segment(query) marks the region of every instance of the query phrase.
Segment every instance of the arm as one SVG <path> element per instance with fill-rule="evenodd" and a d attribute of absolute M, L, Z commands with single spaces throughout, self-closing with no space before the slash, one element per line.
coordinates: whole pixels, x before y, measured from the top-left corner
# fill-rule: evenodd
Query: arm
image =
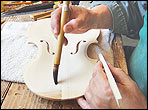
<path fill-rule="evenodd" d="M 133 38 L 138 35 L 139 31 L 143 25 L 143 20 L 144 22 L 143 18 L 145 14 L 147 7 L 147 1 L 95 1 L 91 4 L 91 8 L 99 6 L 101 4 L 105 5 L 106 6 L 107 6 L 110 11 L 112 15 L 113 23 L 113 27 L 112 31 L 115 33 L 127 35 L 129 35 L 127 36 Z"/>
<path fill-rule="evenodd" d="M 69 9 L 69 13 L 67 23 L 65 24 L 63 29 L 65 33 L 73 33 L 78 34 L 83 33 L 91 29 L 101 28 L 102 29 L 112 28 L 112 17 L 110 12 L 108 8 L 104 5 L 100 5 L 94 8 L 89 10 L 90 9 L 81 8 L 76 6 L 70 5 Z M 60 19 L 62 9 L 61 7 L 52 12 L 51 17 L 51 25 L 53 32 L 55 36 L 56 37 L 57 37 L 59 33 Z M 65 41 L 64 44 L 66 44 L 68 43 L 65 37 Z"/>

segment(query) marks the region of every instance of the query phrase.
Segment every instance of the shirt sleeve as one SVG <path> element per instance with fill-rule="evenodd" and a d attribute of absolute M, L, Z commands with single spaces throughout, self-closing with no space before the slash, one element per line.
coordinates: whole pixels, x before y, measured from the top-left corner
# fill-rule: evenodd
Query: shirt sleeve
<path fill-rule="evenodd" d="M 121 34 L 125 35 L 131 38 L 136 38 L 138 35 L 140 30 L 143 25 L 144 21 L 144 16 L 147 9 L 147 1 L 94 1 L 93 3 L 92 1 L 91 8 L 92 8 L 101 4 L 106 5 L 109 9 L 112 15 L 113 19 L 113 30 L 112 30 L 114 33 Z"/>

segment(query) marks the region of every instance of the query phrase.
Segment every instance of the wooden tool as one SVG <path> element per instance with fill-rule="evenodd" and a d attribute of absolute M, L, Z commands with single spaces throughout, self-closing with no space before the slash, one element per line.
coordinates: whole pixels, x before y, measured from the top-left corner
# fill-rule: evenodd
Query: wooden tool
<path fill-rule="evenodd" d="M 30 1 L 26 2 L 14 2 L 10 3 L 10 2 L 3 4 L 5 5 L 9 5 L 9 6 L 13 5 L 17 5 L 26 4 L 32 4 L 32 2 Z"/>
<path fill-rule="evenodd" d="M 6 20 L 1 20 L 1 24 L 3 24 L 5 21 Z"/>
<path fill-rule="evenodd" d="M 100 60 L 102 63 L 105 70 L 105 72 L 109 82 L 111 88 L 114 96 L 116 100 L 118 107 L 120 107 L 118 99 L 119 100 L 123 99 L 122 98 L 116 83 L 114 78 L 105 60 L 102 54 L 99 52 L 99 56 Z"/>
<path fill-rule="evenodd" d="M 47 18 L 51 17 L 51 12 L 52 12 L 56 9 L 52 9 L 54 10 L 51 10 L 44 12 L 36 14 L 33 14 L 32 16 L 34 20 L 35 21 L 40 19 Z"/>
<path fill-rule="evenodd" d="M 62 47 L 64 39 L 64 33 L 63 28 L 65 23 L 66 23 L 69 7 L 69 5 L 70 1 L 65 1 L 63 2 L 62 13 L 61 18 L 60 33 L 58 39 L 57 50 L 55 56 L 54 64 L 53 75 L 55 84 L 58 84 L 58 70 L 60 63 L 61 55 L 62 51 Z"/>
<path fill-rule="evenodd" d="M 28 6 L 26 6 L 17 10 L 13 10 L 6 12 L 2 13 L 1 17 L 4 16 L 2 17 L 8 16 L 12 16 L 10 15 L 16 14 L 29 13 L 35 11 L 39 11 L 47 9 L 51 9 L 49 10 L 53 9 L 53 7 L 54 3 L 52 2 L 48 3 L 47 1 L 47 3 L 39 4 Z"/>

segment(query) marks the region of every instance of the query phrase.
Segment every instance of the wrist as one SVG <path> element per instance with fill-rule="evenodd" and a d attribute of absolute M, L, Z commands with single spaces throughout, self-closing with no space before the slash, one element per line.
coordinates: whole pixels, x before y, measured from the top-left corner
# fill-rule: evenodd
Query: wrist
<path fill-rule="evenodd" d="M 113 27 L 113 22 L 112 15 L 109 9 L 104 5 L 99 5 L 95 7 L 90 10 L 91 11 L 92 19 L 92 28 L 95 29 L 108 29 L 106 28 L 112 29 Z"/>

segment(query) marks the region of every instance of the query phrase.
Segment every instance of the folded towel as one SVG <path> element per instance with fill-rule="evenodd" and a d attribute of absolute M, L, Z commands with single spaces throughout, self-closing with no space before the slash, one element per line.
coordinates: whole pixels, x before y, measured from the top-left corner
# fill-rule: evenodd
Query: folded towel
<path fill-rule="evenodd" d="M 26 33 L 27 30 L 29 25 L 32 23 L 30 22 L 7 22 L 3 28 L 1 32 L 1 80 L 3 80 L 15 82 L 24 83 L 23 73 L 25 68 L 28 63 L 30 59 L 35 58 L 36 55 L 38 50 L 36 46 L 32 44 L 28 45 L 28 37 Z"/>

